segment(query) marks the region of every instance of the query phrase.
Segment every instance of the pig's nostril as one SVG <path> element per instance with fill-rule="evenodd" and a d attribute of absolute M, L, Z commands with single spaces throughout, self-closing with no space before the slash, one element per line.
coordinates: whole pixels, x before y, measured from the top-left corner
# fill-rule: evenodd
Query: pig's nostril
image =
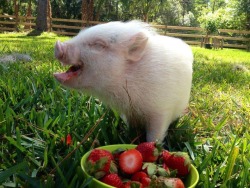
<path fill-rule="evenodd" d="M 55 47 L 55 57 L 60 60 L 64 58 L 65 50 L 66 50 L 66 46 L 64 44 L 59 41 L 57 41 Z"/>

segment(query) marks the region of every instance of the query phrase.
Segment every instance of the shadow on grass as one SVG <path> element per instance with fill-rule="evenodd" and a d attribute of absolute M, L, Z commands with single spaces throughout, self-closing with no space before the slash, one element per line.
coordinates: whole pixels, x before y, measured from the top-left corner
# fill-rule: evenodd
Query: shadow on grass
<path fill-rule="evenodd" d="M 186 144 L 187 143 L 192 146 L 194 146 L 195 134 L 193 131 L 194 124 L 191 121 L 189 116 L 188 118 L 188 114 L 187 114 L 171 123 L 167 132 L 167 134 L 163 142 L 164 144 L 164 148 L 170 151 L 182 151 Z"/>
<path fill-rule="evenodd" d="M 28 36 L 38 36 L 42 35 L 43 31 L 35 30 L 33 30 L 26 35 Z"/>

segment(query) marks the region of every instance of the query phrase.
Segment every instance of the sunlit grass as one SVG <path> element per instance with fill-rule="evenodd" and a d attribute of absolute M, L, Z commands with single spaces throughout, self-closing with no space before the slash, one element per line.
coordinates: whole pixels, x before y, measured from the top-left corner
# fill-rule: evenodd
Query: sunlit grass
<path fill-rule="evenodd" d="M 250 59 L 250 52 L 248 52 L 245 50 L 234 49 L 224 48 L 222 51 L 221 49 L 215 50 L 210 50 L 203 48 L 197 47 L 193 47 L 193 51 L 195 55 L 201 54 L 208 59 L 213 59 L 217 61 L 217 62 L 232 63 L 232 64 L 237 63 L 243 63 L 248 64 L 248 68 L 249 67 Z"/>

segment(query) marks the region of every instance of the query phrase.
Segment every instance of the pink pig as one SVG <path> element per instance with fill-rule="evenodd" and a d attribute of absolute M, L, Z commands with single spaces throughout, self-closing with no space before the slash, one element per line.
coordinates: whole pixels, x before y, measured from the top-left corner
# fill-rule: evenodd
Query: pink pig
<path fill-rule="evenodd" d="M 112 22 L 95 26 L 82 31 L 76 36 L 70 40 L 63 43 L 58 40 L 55 46 L 55 57 L 64 65 L 70 65 L 69 70 L 63 73 L 55 73 L 54 76 L 62 85 L 72 88 L 78 89 L 95 96 L 99 98 L 106 104 L 113 108 L 126 117 L 127 122 L 132 126 L 137 126 L 141 125 L 145 126 L 147 141 L 163 140 L 171 122 L 177 119 L 188 105 L 190 94 L 192 79 L 192 71 L 193 55 L 189 46 L 180 39 L 159 35 L 147 24 L 138 21 L 124 22 Z"/>

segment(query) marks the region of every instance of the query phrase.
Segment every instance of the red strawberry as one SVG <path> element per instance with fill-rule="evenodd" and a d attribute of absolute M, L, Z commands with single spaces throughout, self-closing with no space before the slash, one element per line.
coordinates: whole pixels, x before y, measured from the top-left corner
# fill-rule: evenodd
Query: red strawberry
<path fill-rule="evenodd" d="M 121 171 L 127 174 L 133 174 L 138 171 L 141 170 L 143 159 L 141 153 L 135 149 L 129 149 L 131 150 L 124 151 L 119 157 L 119 166 L 121 170 Z"/>
<path fill-rule="evenodd" d="M 173 152 L 171 153 L 167 151 L 163 151 L 162 154 L 163 161 L 167 167 L 171 168 L 169 169 L 177 170 L 177 176 L 182 177 L 182 176 L 186 176 L 189 173 L 190 169 L 191 161 L 187 153 L 183 152 Z"/>
<path fill-rule="evenodd" d="M 143 177 L 141 180 L 141 182 L 143 186 L 144 188 L 145 186 L 145 188 L 150 186 L 151 179 L 148 177 Z"/>
<path fill-rule="evenodd" d="M 134 174 L 133 175 L 131 178 L 132 181 L 136 181 L 141 182 L 142 178 L 147 177 L 149 176 L 145 173 L 146 172 L 140 171 L 138 172 L 137 172 Z"/>
<path fill-rule="evenodd" d="M 106 174 L 110 174 L 108 173 L 117 171 L 113 162 L 113 157 L 111 153 L 111 152 L 108 151 L 103 149 L 96 149 L 92 150 L 88 158 L 87 157 L 86 168 L 90 175 L 92 175 L 98 179 L 99 179 L 105 175 Z"/>
<path fill-rule="evenodd" d="M 68 145 L 68 146 L 72 144 L 72 139 L 70 134 L 68 134 L 66 140 L 66 145 Z"/>
<path fill-rule="evenodd" d="M 181 179 L 177 178 L 165 178 L 164 181 L 164 185 L 165 185 L 169 188 L 185 188 L 185 187 Z"/>
<path fill-rule="evenodd" d="M 100 180 L 103 182 L 107 184 L 118 188 L 122 187 L 123 184 L 121 178 L 116 174 L 109 174 L 105 176 Z"/>
<path fill-rule="evenodd" d="M 150 183 L 151 179 L 149 177 L 145 172 L 141 171 L 140 172 L 136 172 L 131 178 L 132 181 L 137 181 L 141 183 L 142 183 L 143 187 L 148 187 Z"/>
<path fill-rule="evenodd" d="M 161 150 L 161 145 L 157 144 L 159 143 L 153 142 L 144 142 L 140 144 L 135 148 L 142 154 L 143 160 L 145 162 L 155 162 L 158 158 L 159 154 L 160 156 Z"/>
<path fill-rule="evenodd" d="M 143 186 L 140 182 L 134 181 L 129 181 L 125 183 L 124 183 L 122 187 L 123 188 L 143 188 Z"/>

